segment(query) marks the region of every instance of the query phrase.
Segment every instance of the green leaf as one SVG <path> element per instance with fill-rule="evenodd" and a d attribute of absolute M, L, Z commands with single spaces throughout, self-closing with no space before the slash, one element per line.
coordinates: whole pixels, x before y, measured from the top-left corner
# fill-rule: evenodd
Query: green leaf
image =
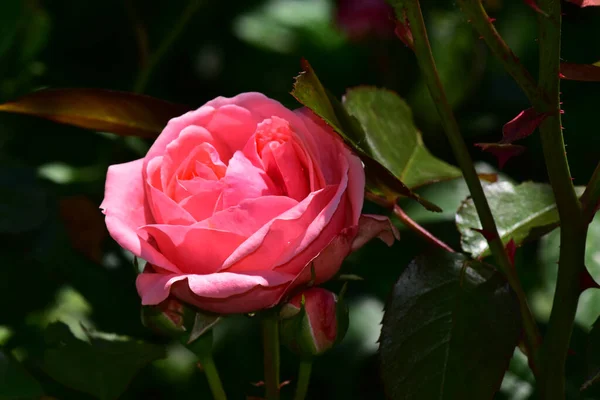
<path fill-rule="evenodd" d="M 457 178 L 462 175 L 459 169 L 433 156 L 425 147 L 420 133 L 414 124 L 412 112 L 407 103 L 395 93 L 388 90 L 365 86 L 350 89 L 344 97 L 343 104 L 349 114 L 357 118 L 366 134 L 364 140 L 361 144 L 372 157 L 380 162 L 405 184 L 410 188 L 421 186 L 434 182 Z"/>
<path fill-rule="evenodd" d="M 24 114 L 40 117 L 61 123 L 98 131 L 149 138 L 155 138 L 162 130 L 170 119 L 183 114 L 190 109 L 186 106 L 171 103 L 147 96 L 132 93 L 98 89 L 45 89 L 24 96 L 12 102 L 0 104 L 0 111 Z"/>
<path fill-rule="evenodd" d="M 27 372 L 23 366 L 19 363 L 9 354 L 0 350 L 0 399 L 4 400 L 13 399 L 36 398 L 44 394 L 40 384 Z"/>
<path fill-rule="evenodd" d="M 348 146 L 352 148 L 361 159 L 364 165 L 368 188 L 389 198 L 395 199 L 400 196 L 410 197 L 416 200 L 429 210 L 439 212 L 441 209 L 412 192 L 404 183 L 370 154 L 366 141 L 366 135 L 358 121 L 347 113 L 342 104 L 324 88 L 308 61 L 302 59 L 303 72 L 296 78 L 292 94 L 299 102 L 310 109 L 336 131 Z"/>
<path fill-rule="evenodd" d="M 518 304 L 516 298 L 503 278 L 489 265 L 468 259 L 462 255 L 450 253 L 435 253 L 419 257 L 409 265 L 395 285 L 384 315 L 380 344 L 383 382 L 389 399 L 437 399 L 491 399 L 498 390 L 521 331 Z"/>
<path fill-rule="evenodd" d="M 499 182 L 484 186 L 484 190 L 497 225 L 499 235 L 505 245 L 512 238 L 517 246 L 525 241 L 540 237 L 558 226 L 559 220 L 551 185 L 531 182 L 524 182 L 518 185 L 507 182 Z M 472 198 L 468 198 L 461 205 L 456 216 L 456 225 L 461 234 L 461 248 L 476 258 L 484 257 L 490 254 L 489 245 L 483 235 L 473 229 L 482 229 Z M 584 189 L 578 188 L 580 195 Z"/>
<path fill-rule="evenodd" d="M 62 323 L 56 323 L 49 326 L 46 333 L 50 348 L 44 353 L 43 370 L 54 379 L 68 387 L 90 394 L 101 400 L 111 400 L 116 399 L 122 394 L 137 371 L 151 362 L 165 357 L 165 351 L 163 347 L 113 335 L 87 332 L 87 342 L 75 338 L 67 326 Z"/>

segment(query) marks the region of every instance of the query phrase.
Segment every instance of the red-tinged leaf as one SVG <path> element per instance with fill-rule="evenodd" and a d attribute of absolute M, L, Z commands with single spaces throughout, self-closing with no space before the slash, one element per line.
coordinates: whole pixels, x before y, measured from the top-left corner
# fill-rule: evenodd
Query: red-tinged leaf
<path fill-rule="evenodd" d="M 181 115 L 190 110 L 187 106 L 172 103 L 147 96 L 132 93 L 98 89 L 46 89 L 31 93 L 11 102 L 0 104 L 0 111 L 31 115 L 78 127 L 123 135 L 137 136 L 147 138 L 155 138 L 171 118 Z"/>
<path fill-rule="evenodd" d="M 484 151 L 489 152 L 497 158 L 498 162 L 499 168 L 503 168 L 506 162 L 511 158 L 521 154 L 527 149 L 523 146 L 503 143 L 478 143 L 474 145 L 481 148 Z"/>
<path fill-rule="evenodd" d="M 516 251 L 516 245 L 513 239 L 511 238 L 509 242 L 506 244 L 505 248 L 511 264 L 514 268 L 515 263 L 514 262 Z"/>
<path fill-rule="evenodd" d="M 545 12 L 538 6 L 536 1 L 534 0 L 524 0 L 525 3 L 535 11 L 540 14 L 546 17 L 548 17 L 548 14 Z"/>
<path fill-rule="evenodd" d="M 566 0 L 569 2 L 578 5 L 579 7 L 596 6 L 600 6 L 600 0 Z"/>
<path fill-rule="evenodd" d="M 397 20 L 396 22 L 396 26 L 394 31 L 396 35 L 403 43 L 414 51 L 414 39 L 410 27 L 408 19 L 406 15 L 406 12 L 403 8 L 403 21 Z"/>
<path fill-rule="evenodd" d="M 470 229 L 479 233 L 489 242 L 490 241 L 494 241 L 492 240 L 496 239 L 496 235 L 492 232 L 483 229 L 475 228 L 470 228 Z"/>
<path fill-rule="evenodd" d="M 533 108 L 528 108 L 520 113 L 510 121 L 505 124 L 503 128 L 503 137 L 500 143 L 510 143 L 524 138 L 532 134 L 534 130 L 538 127 L 548 114 L 544 113 L 539 113 Z"/>
<path fill-rule="evenodd" d="M 570 63 L 562 62 L 560 66 L 561 79 L 581 81 L 600 81 L 600 66 L 595 65 L 591 64 L 584 64 Z"/>

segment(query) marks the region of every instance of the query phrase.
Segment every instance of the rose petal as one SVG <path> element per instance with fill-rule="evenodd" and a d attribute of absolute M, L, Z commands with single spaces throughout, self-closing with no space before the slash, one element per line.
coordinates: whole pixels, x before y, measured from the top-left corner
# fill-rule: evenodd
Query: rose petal
<path fill-rule="evenodd" d="M 299 201 L 303 200 L 310 192 L 310 182 L 305 165 L 306 156 L 302 154 L 302 149 L 291 140 L 274 147 L 269 146 L 263 150 L 263 160 L 265 171 L 278 186 L 285 189 L 284 191 L 285 195 Z"/>
<path fill-rule="evenodd" d="M 305 234 L 311 223 L 335 196 L 337 191 L 337 186 L 330 186 L 319 191 L 311 193 L 307 198 L 291 209 L 265 225 L 250 237 L 231 254 L 224 264 L 223 269 L 232 272 L 239 272 L 256 269 L 258 265 L 271 269 L 279 259 L 287 253 L 294 250 L 296 244 Z"/>
<path fill-rule="evenodd" d="M 179 204 L 183 208 L 197 221 L 202 221 L 211 216 L 215 213 L 220 196 L 224 187 L 224 183 L 221 181 L 212 181 L 199 178 L 195 178 L 194 180 L 180 182 L 180 185 L 189 193 L 193 193 L 192 195 L 182 200 Z"/>
<path fill-rule="evenodd" d="M 297 201 L 288 197 L 280 196 L 265 196 L 254 199 L 244 200 L 238 205 L 216 213 L 211 217 L 202 223 L 208 228 L 231 232 L 248 238 L 266 224 L 297 205 Z"/>
<path fill-rule="evenodd" d="M 241 151 L 237 151 L 234 155 L 230 162 L 225 176 L 223 180 L 225 187 L 223 191 L 223 208 L 226 209 L 240 203 L 244 200 L 271 195 L 280 195 L 279 191 L 265 172 L 252 164 Z"/>
<path fill-rule="evenodd" d="M 183 272 L 187 273 L 208 274 L 218 271 L 227 257 L 246 239 L 234 233 L 210 229 L 195 224 L 190 226 L 170 225 L 147 225 L 138 229 L 142 232 L 146 232 L 153 237 L 162 253 Z"/>
<path fill-rule="evenodd" d="M 132 162 L 110 166 L 108 170 L 105 191 L 105 197 L 100 207 L 106 216 L 105 222 L 111 236 L 122 247 L 130 251 L 135 255 L 165 269 L 175 272 L 179 272 L 178 268 L 170 262 L 147 242 L 147 235 L 138 236 L 137 227 L 153 222 L 153 218 L 145 204 L 143 182 L 141 178 L 142 174 L 143 160 L 141 159 Z"/>
<path fill-rule="evenodd" d="M 285 289 L 284 285 L 292 280 L 293 276 L 270 271 L 259 271 L 254 274 L 221 273 L 205 275 L 170 275 L 147 273 L 141 274 L 137 277 L 136 284 L 138 292 L 142 298 L 142 304 L 147 305 L 157 304 L 166 299 L 172 291 L 175 296 L 186 302 L 205 310 L 220 313 L 241 313 L 255 311 L 273 306 L 279 298 Z M 232 296 L 236 296 L 236 301 L 231 301 Z"/>

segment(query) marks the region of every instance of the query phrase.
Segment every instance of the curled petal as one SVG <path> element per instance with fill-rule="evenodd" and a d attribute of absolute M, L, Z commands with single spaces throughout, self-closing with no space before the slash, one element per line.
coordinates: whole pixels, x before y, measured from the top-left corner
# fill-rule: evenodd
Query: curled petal
<path fill-rule="evenodd" d="M 360 217 L 357 236 L 354 239 L 352 245 L 352 252 L 362 247 L 367 242 L 376 237 L 380 239 L 389 246 L 392 246 L 395 240 L 399 240 L 400 236 L 398 231 L 388 218 L 383 216 L 377 215 L 364 214 Z"/>

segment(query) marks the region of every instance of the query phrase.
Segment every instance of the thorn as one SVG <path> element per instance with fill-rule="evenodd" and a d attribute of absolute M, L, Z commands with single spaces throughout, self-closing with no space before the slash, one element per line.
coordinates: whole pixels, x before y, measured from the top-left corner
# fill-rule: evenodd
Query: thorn
<path fill-rule="evenodd" d="M 564 110 L 560 109 L 562 110 L 559 110 L 560 114 L 564 114 Z"/>
<path fill-rule="evenodd" d="M 479 39 L 483 39 L 484 37 L 483 36 L 479 36 Z"/>
<path fill-rule="evenodd" d="M 490 23 L 494 23 L 496 20 L 496 18 L 489 17 L 488 19 Z"/>
<path fill-rule="evenodd" d="M 590 274 L 586 267 L 580 274 L 579 279 L 581 293 L 587 289 L 592 288 L 600 288 L 600 286 L 594 279 Z"/>
<path fill-rule="evenodd" d="M 565 75 L 559 72 L 559 77 L 560 79 L 564 79 L 565 77 Z"/>

